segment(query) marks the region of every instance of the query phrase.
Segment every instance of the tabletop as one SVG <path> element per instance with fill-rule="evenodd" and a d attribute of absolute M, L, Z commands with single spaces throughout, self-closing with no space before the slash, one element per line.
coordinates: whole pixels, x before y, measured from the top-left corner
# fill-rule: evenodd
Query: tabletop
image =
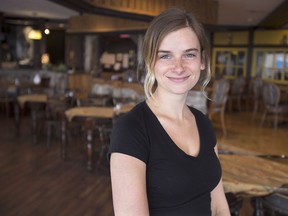
<path fill-rule="evenodd" d="M 84 106 L 71 108 L 65 111 L 65 114 L 68 120 L 69 121 L 73 120 L 74 117 L 82 117 L 109 118 L 113 118 L 113 117 L 126 112 L 130 111 L 135 105 L 136 104 L 122 104 L 124 105 L 119 105 L 115 107 L 95 107 L 97 106 L 91 107 L 86 107 Z"/>
<path fill-rule="evenodd" d="M 223 174 L 223 179 L 224 187 L 225 191 L 237 193 L 241 192 L 252 195 L 265 195 L 277 190 L 284 184 L 288 184 L 288 166 L 284 164 L 270 160 L 251 155 L 230 155 L 220 154 L 219 157 L 221 162 Z"/>
<path fill-rule="evenodd" d="M 19 103 L 21 107 L 24 107 L 25 103 L 28 102 L 43 102 L 43 103 L 47 102 L 48 98 L 49 97 L 45 94 L 30 94 L 26 95 L 21 95 L 17 97 Z"/>

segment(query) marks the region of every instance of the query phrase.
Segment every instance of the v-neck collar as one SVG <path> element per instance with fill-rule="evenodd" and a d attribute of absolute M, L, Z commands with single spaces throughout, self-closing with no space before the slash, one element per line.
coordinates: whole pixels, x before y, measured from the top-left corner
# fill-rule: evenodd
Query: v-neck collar
<path fill-rule="evenodd" d="M 189 109 L 193 115 L 195 119 L 196 123 L 197 131 L 198 129 L 199 143 L 199 150 L 198 154 L 194 156 L 192 155 L 190 155 L 185 152 L 180 148 L 178 146 L 173 140 L 164 128 L 159 120 L 148 105 L 146 101 L 142 102 L 144 103 L 148 111 L 152 115 L 155 120 L 155 121 L 159 126 L 159 127 L 168 139 L 170 142 L 168 143 L 176 152 L 185 157 L 192 158 L 190 159 L 195 159 L 199 158 L 200 155 L 201 157 L 202 149 L 202 142 L 201 133 L 198 126 L 199 124 L 199 120 L 197 115 L 193 112 L 193 108 L 189 107 Z"/>

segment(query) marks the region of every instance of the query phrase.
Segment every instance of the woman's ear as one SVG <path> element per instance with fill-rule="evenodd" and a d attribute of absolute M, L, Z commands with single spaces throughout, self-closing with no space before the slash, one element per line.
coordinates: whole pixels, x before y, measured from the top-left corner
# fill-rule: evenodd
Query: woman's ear
<path fill-rule="evenodd" d="M 201 64 L 200 69 L 203 70 L 207 67 L 205 67 L 205 61 L 206 63 L 205 59 L 206 55 L 205 57 L 205 51 L 203 50 L 201 54 Z"/>

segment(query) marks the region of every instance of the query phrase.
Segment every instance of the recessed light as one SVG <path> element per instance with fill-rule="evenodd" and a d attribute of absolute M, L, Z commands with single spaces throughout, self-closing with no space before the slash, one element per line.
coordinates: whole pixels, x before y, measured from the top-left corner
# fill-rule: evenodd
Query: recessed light
<path fill-rule="evenodd" d="M 50 31 L 47 27 L 44 31 L 45 34 L 48 35 L 50 34 Z"/>
<path fill-rule="evenodd" d="M 253 20 L 253 18 L 249 17 L 248 19 L 247 17 L 247 22 L 252 22 Z"/>

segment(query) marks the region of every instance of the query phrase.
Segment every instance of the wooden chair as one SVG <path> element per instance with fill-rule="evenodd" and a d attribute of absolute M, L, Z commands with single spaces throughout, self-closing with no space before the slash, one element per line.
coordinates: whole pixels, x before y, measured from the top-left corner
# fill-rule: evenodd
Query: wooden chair
<path fill-rule="evenodd" d="M 45 125 L 46 127 L 46 137 L 47 137 L 46 141 L 47 147 L 50 147 L 51 141 L 53 137 L 53 135 L 55 136 L 58 130 L 58 134 L 60 138 L 61 134 L 61 129 L 63 121 L 65 121 L 65 113 L 64 115 L 65 110 L 76 106 L 76 101 L 75 94 L 73 90 L 66 90 L 65 94 L 55 95 L 51 96 L 47 98 L 46 111 Z M 75 127 L 79 128 L 79 126 L 75 124 L 76 125 L 72 125 Z M 71 132 L 70 131 L 70 127 L 68 130 L 67 128 L 67 133 Z"/>
<path fill-rule="evenodd" d="M 252 96 L 253 100 L 252 102 L 253 104 L 253 109 L 252 120 L 256 119 L 255 118 L 256 113 L 258 112 L 259 106 L 261 104 L 262 100 L 262 93 L 263 79 L 262 81 L 261 77 L 255 77 L 251 79 L 251 85 L 253 97 Z"/>
<path fill-rule="evenodd" d="M 236 77 L 232 82 L 231 88 L 228 96 L 229 106 L 229 111 L 231 112 L 233 108 L 233 103 L 235 100 L 237 104 L 237 108 L 240 112 L 242 109 L 241 104 L 242 94 L 243 94 L 246 82 L 245 78 L 243 77 Z"/>
<path fill-rule="evenodd" d="M 225 195 L 229 206 L 230 212 L 232 216 L 239 216 L 240 210 L 242 206 L 243 198 L 239 196 L 238 196 L 235 194 L 230 192 L 226 192 Z"/>
<path fill-rule="evenodd" d="M 211 102 L 208 109 L 208 116 L 212 121 L 212 116 L 216 113 L 220 113 L 222 130 L 223 130 L 223 134 L 226 135 L 227 133 L 224 119 L 225 109 L 229 91 L 230 85 L 229 81 L 224 79 L 220 79 L 222 80 L 215 80 L 215 82 L 213 84 L 213 88 L 212 93 Z"/>
<path fill-rule="evenodd" d="M 261 121 L 260 126 L 262 127 L 265 120 L 267 114 L 273 114 L 274 116 L 274 128 L 276 129 L 278 126 L 278 117 L 279 115 L 284 113 L 288 113 L 288 104 L 280 104 L 280 100 L 281 94 L 279 87 L 275 84 L 271 83 L 265 83 L 263 86 L 262 90 L 262 94 L 264 106 L 264 110 Z"/>
<path fill-rule="evenodd" d="M 101 120 L 98 123 L 99 126 L 96 128 L 98 132 L 99 136 L 99 145 L 100 143 L 99 149 L 99 153 L 96 167 L 99 169 L 103 162 L 107 160 L 106 158 L 106 154 L 107 155 L 110 143 L 110 137 L 113 125 L 113 122 L 105 121 L 101 123 L 100 124 Z M 107 165 L 106 168 L 108 167 Z"/>
<path fill-rule="evenodd" d="M 3 110 L 6 116 L 9 117 L 10 113 L 11 105 L 13 103 L 13 99 L 9 94 L 7 88 L 7 87 L 3 86 L 5 87 L 0 86 L 0 108 L 1 112 Z"/>
<path fill-rule="evenodd" d="M 25 103 L 27 107 L 30 111 L 31 118 L 31 122 L 32 140 L 34 144 L 37 144 L 39 140 L 39 139 L 43 133 L 43 128 L 46 116 L 46 102 L 34 101 L 29 101 Z"/>
<path fill-rule="evenodd" d="M 254 198 L 253 200 L 253 204 L 255 211 L 255 215 L 264 216 L 268 215 L 275 216 L 281 216 L 288 215 L 288 197 L 286 193 L 286 195 L 281 193 L 273 193 L 271 194 L 266 196 Z"/>
<path fill-rule="evenodd" d="M 47 132 L 46 137 L 47 135 L 46 143 L 47 147 L 50 147 L 51 142 L 53 133 L 52 135 L 53 130 L 51 129 L 54 129 L 55 135 L 58 130 L 59 136 L 60 138 L 61 134 L 61 125 L 64 118 L 65 118 L 64 113 L 64 112 L 68 107 L 65 100 L 63 99 L 58 98 L 54 97 L 56 98 L 48 98 L 47 104 L 46 107 L 46 115 L 45 124 Z"/>

